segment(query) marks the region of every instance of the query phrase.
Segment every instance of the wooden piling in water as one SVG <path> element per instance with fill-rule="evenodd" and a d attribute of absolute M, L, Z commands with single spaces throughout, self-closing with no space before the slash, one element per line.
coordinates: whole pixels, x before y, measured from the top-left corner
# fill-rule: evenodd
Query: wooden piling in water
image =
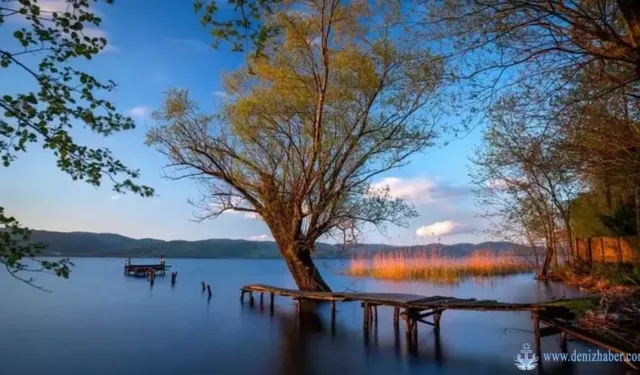
<path fill-rule="evenodd" d="M 336 311 L 336 307 L 335 300 L 332 300 L 331 303 L 331 323 L 332 331 L 335 331 L 335 323 Z"/>
<path fill-rule="evenodd" d="M 536 354 L 540 359 L 541 357 L 541 344 L 540 323 L 539 316 L 537 313 L 533 313 L 534 334 L 535 348 Z"/>
<path fill-rule="evenodd" d="M 207 285 L 208 298 L 211 298 L 212 294 L 210 285 Z"/>
<path fill-rule="evenodd" d="M 395 308 L 394 306 L 393 319 L 394 328 L 397 328 L 399 325 L 399 307 L 396 306 Z"/>
<path fill-rule="evenodd" d="M 433 317 L 434 329 L 436 333 L 439 333 L 440 327 L 440 320 L 442 312 L 441 310 L 436 310 L 435 312 L 434 310 L 432 317 Z"/>
<path fill-rule="evenodd" d="M 369 325 L 370 314 L 369 303 L 365 302 L 363 304 L 363 315 L 364 313 L 363 320 L 363 324 L 368 327 Z"/>
<path fill-rule="evenodd" d="M 206 286 L 204 281 L 202 281 L 202 293 L 204 293 L 206 289 Z M 242 292 L 242 297 L 244 294 L 244 289 Z"/>
<path fill-rule="evenodd" d="M 264 300 L 263 302 L 264 297 L 264 293 L 262 291 L 260 294 L 260 307 L 262 308 L 264 305 Z"/>
<path fill-rule="evenodd" d="M 418 322 L 433 326 L 438 341 L 442 313 L 446 310 L 487 311 L 526 311 L 531 312 L 534 318 L 534 334 L 536 343 L 536 355 L 541 356 L 541 338 L 554 334 L 562 334 L 560 339 L 566 346 L 566 334 L 619 353 L 631 353 L 632 351 L 623 349 L 569 325 L 565 322 L 574 316 L 568 308 L 546 304 L 505 303 L 492 300 L 477 300 L 472 298 L 466 299 L 442 296 L 425 296 L 409 294 L 384 293 L 326 292 L 310 292 L 276 287 L 260 284 L 251 284 L 242 287 L 241 301 L 248 292 L 253 302 L 252 291 L 263 293 L 270 292 L 272 310 L 274 303 L 274 295 L 290 297 L 296 301 L 296 309 L 300 316 L 302 300 L 315 301 L 331 301 L 331 320 L 335 323 L 336 302 L 359 302 L 363 310 L 363 328 L 367 342 L 371 323 L 377 321 L 377 306 L 388 306 L 394 309 L 393 315 L 394 331 L 399 335 L 399 319 L 403 319 L 406 330 L 407 341 L 412 354 L 416 353 L 418 338 Z M 550 327 L 540 328 L 541 322 Z M 433 317 L 429 321 L 425 319 L 429 317 Z"/>
<path fill-rule="evenodd" d="M 560 345 L 562 353 L 567 353 L 567 343 L 566 332 L 562 331 L 559 336 L 560 340 Z"/>

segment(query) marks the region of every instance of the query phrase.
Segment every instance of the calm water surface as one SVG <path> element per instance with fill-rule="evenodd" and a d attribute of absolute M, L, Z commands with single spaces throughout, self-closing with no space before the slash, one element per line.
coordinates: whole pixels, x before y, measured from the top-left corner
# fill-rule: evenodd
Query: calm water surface
<path fill-rule="evenodd" d="M 164 374 L 444 374 L 527 374 L 514 366 L 513 358 L 526 342 L 534 343 L 529 313 L 501 312 L 443 312 L 439 337 L 426 325 L 419 325 L 418 354 L 409 354 L 405 347 L 403 327 L 397 340 L 393 332 L 391 308 L 379 308 L 379 324 L 368 340 L 363 337 L 362 310 L 357 302 L 338 304 L 336 331 L 331 333 L 328 306 L 322 306 L 318 313 L 298 319 L 291 299 L 276 297 L 276 308 L 272 317 L 265 297 L 265 309 L 240 303 L 240 286 L 251 283 L 263 283 L 287 287 L 294 286 L 284 263 L 278 260 L 209 260 L 169 259 L 168 263 L 179 273 L 176 286 L 171 288 L 169 276 L 157 278 L 152 288 L 146 280 L 125 277 L 122 273 L 123 259 L 76 259 L 71 279 L 64 281 L 38 274 L 38 281 L 54 292 L 50 294 L 37 291 L 11 279 L 6 273 L 0 271 L 0 375 L 71 374 L 93 375 Z M 536 283 L 529 275 L 520 275 L 481 285 L 470 282 L 454 286 L 436 286 L 425 283 L 396 283 L 346 277 L 333 272 L 340 267 L 340 262 L 320 261 L 325 277 L 334 290 L 379 291 L 494 299 L 510 302 L 531 302 L 578 295 L 576 291 L 557 284 Z M 620 364 L 577 363 L 566 365 L 545 363 L 545 374 L 627 374 L 627 368 Z M 543 352 L 559 352 L 557 336 L 543 338 Z M 214 297 L 209 301 L 201 292 L 200 281 L 210 283 Z M 569 340 L 569 350 L 587 351 L 596 348 Z"/>

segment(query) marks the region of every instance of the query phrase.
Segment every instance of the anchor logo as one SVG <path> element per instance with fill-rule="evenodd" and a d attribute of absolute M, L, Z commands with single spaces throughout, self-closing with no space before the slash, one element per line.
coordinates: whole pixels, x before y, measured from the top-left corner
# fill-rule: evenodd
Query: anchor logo
<path fill-rule="evenodd" d="M 532 370 L 536 368 L 539 359 L 533 352 L 530 348 L 530 343 L 526 343 L 522 345 L 523 350 L 520 351 L 522 354 L 519 354 L 514 358 L 516 367 L 521 370 Z"/>

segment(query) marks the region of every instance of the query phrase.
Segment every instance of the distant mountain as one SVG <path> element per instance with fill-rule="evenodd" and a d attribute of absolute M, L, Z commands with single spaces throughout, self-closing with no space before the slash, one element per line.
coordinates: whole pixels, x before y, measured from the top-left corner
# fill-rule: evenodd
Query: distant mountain
<path fill-rule="evenodd" d="M 135 239 L 116 234 L 104 233 L 72 232 L 57 232 L 34 230 L 32 237 L 34 241 L 41 242 L 47 246 L 43 253 L 48 256 L 89 257 L 125 257 L 140 258 L 164 256 L 170 258 L 262 258 L 267 259 L 280 257 L 277 246 L 274 242 L 225 239 L 212 239 L 197 241 L 187 241 L 181 240 L 167 241 L 155 239 Z M 401 250 L 411 252 L 437 252 L 444 255 L 457 256 L 464 256 L 476 250 L 488 250 L 496 252 L 511 251 L 528 252 L 528 248 L 508 242 L 484 242 L 479 244 L 463 243 L 451 245 L 433 244 L 414 246 L 396 246 L 381 244 L 336 245 L 318 242 L 315 256 L 319 258 L 344 258 L 355 254 Z"/>

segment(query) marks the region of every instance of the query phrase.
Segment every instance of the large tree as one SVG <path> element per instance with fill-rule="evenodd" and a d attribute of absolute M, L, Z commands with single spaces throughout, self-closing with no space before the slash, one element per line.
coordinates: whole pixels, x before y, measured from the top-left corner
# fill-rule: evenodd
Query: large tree
<path fill-rule="evenodd" d="M 201 111 L 185 90 L 174 90 L 167 93 L 164 107 L 153 114 L 158 123 L 148 134 L 148 142 L 169 158 L 173 178 L 193 177 L 207 189 L 201 202 L 202 218 L 216 217 L 228 210 L 242 211 L 259 216 L 269 228 L 299 288 L 311 291 L 330 291 L 310 258 L 319 239 L 332 236 L 346 242 L 356 241 L 364 225 L 380 227 L 387 223 L 402 225 L 415 213 L 410 205 L 389 196 L 388 191 L 372 189 L 370 183 L 375 176 L 405 164 L 409 156 L 431 144 L 435 136 L 435 118 L 427 111 L 442 74 L 441 62 L 407 36 L 396 32 L 403 23 L 402 10 L 387 2 L 378 6 L 359 1 L 319 0 L 315 1 L 288 1 L 273 5 L 261 18 L 262 24 L 277 32 L 261 41 L 260 51 L 248 59 L 247 66 L 226 77 L 228 103 L 224 110 L 212 116 Z"/>
<path fill-rule="evenodd" d="M 556 259 L 560 249 L 571 249 L 573 242 L 573 233 L 571 229 L 571 203 L 581 190 L 581 184 L 574 165 L 565 149 L 565 135 L 557 128 L 549 128 L 533 121 L 525 114 L 514 113 L 511 109 L 517 105 L 515 97 L 501 99 L 490 111 L 490 123 L 485 130 L 483 144 L 474 157 L 475 168 L 472 174 L 473 179 L 478 188 L 480 201 L 487 211 L 488 216 L 499 216 L 500 222 L 498 233 L 512 235 L 522 235 L 534 246 L 543 245 L 546 250 L 545 259 L 540 268 L 540 273 L 543 277 L 549 271 L 552 261 Z"/>
<path fill-rule="evenodd" d="M 111 102 L 100 97 L 102 93 L 113 91 L 117 85 L 112 81 L 103 82 L 76 67 L 74 60 L 90 60 L 106 48 L 107 42 L 98 29 L 102 21 L 92 9 L 94 0 L 70 0 L 42 3 L 35 0 L 2 0 L 0 4 L 0 33 L 2 40 L 0 47 L 0 75 L 21 79 L 20 87 L 2 84 L 0 95 L 0 159 L 4 167 L 9 167 L 19 155 L 35 144 L 51 151 L 56 158 L 58 167 L 73 178 L 97 186 L 106 178 L 118 192 L 132 191 L 143 196 L 153 195 L 153 189 L 134 183 L 140 172 L 125 166 L 106 149 L 94 149 L 76 143 L 71 132 L 71 127 L 84 127 L 104 136 L 135 127 L 132 119 L 118 113 Z M 33 285 L 33 278 L 27 275 L 34 271 L 51 271 L 59 276 L 68 277 L 70 269 L 68 258 L 57 261 L 35 259 L 44 246 L 30 241 L 30 232 L 0 206 L 0 262 L 12 276 Z"/>

